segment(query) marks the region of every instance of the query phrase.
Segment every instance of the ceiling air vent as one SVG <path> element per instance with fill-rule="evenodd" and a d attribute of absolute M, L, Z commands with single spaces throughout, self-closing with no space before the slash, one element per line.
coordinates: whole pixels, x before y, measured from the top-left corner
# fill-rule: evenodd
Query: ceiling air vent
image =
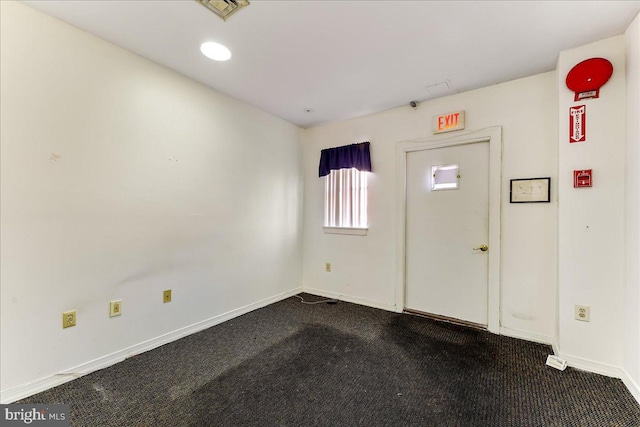
<path fill-rule="evenodd" d="M 203 5 L 213 12 L 222 19 L 226 21 L 228 17 L 235 13 L 237 11 L 244 7 L 249 5 L 249 0 L 195 0 L 199 3 Z"/>

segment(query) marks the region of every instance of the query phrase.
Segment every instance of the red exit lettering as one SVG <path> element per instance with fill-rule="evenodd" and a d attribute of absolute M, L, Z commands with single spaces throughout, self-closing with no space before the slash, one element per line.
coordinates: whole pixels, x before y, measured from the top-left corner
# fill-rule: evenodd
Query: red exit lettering
<path fill-rule="evenodd" d="M 453 129 L 458 127 L 459 123 L 459 119 L 460 113 L 453 113 L 450 114 L 439 116 L 438 121 L 438 130 L 443 131 L 441 130 Z"/>
<path fill-rule="evenodd" d="M 436 133 L 445 132 L 464 129 L 464 111 L 455 112 L 441 115 L 433 117 L 433 132 Z"/>

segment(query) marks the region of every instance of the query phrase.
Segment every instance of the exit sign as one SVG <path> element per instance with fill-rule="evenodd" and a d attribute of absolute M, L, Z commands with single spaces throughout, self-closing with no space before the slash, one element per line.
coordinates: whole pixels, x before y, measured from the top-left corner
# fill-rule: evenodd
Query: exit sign
<path fill-rule="evenodd" d="M 433 134 L 435 134 L 453 131 L 462 130 L 465 128 L 465 111 L 460 111 L 434 116 L 433 119 L 432 126 Z"/>

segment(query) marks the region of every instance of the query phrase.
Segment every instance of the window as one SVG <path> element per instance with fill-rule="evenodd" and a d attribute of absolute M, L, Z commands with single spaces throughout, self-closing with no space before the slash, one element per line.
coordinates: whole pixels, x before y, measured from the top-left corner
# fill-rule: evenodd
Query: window
<path fill-rule="evenodd" d="M 345 169 L 332 170 L 329 174 L 325 176 L 324 221 L 325 231 L 331 232 L 330 228 L 350 228 L 367 230 L 367 180 L 368 172 L 351 168 Z M 365 234 L 363 233 L 353 233 L 356 234 Z"/>
<path fill-rule="evenodd" d="M 324 231 L 328 233 L 366 235 L 367 227 L 367 176 L 371 171 L 370 142 L 364 142 L 355 144 L 325 149 L 321 150 L 319 169 L 319 176 L 325 178 L 324 215 Z"/>
<path fill-rule="evenodd" d="M 431 169 L 431 191 L 444 190 L 455 190 L 459 189 L 459 181 L 460 177 L 459 172 L 459 164 L 452 164 L 454 165 L 438 166 L 433 166 Z"/>

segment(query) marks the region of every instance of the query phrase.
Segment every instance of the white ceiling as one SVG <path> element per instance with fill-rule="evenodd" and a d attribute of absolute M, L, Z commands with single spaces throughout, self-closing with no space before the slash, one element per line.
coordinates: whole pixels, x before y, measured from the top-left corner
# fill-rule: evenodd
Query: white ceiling
<path fill-rule="evenodd" d="M 412 100 L 421 101 L 443 95 L 431 93 L 426 87 L 449 80 L 454 88 L 444 94 L 466 91 L 555 69 L 558 52 L 623 33 L 640 10 L 640 1 L 374 1 L 276 1 L 256 0 L 225 22 L 194 0 L 129 1 L 80 1 L 24 1 L 29 5 L 222 92 L 303 127 L 331 121 L 347 119 L 408 104 Z M 229 47 L 233 54 L 231 60 L 223 63 L 211 61 L 200 54 L 199 45 L 206 41 L 216 41 Z"/>

